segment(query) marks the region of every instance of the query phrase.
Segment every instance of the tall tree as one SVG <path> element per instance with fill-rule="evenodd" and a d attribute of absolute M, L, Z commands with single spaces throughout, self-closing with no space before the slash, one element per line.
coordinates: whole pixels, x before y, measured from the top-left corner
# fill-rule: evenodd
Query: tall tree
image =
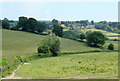
<path fill-rule="evenodd" d="M 94 21 L 92 19 L 91 24 L 94 25 Z"/>
<path fill-rule="evenodd" d="M 46 24 L 44 23 L 38 22 L 37 26 L 36 24 L 37 32 L 39 33 L 43 32 L 46 28 Z"/>
<path fill-rule="evenodd" d="M 10 29 L 10 25 L 7 21 L 3 20 L 2 21 L 2 28 L 6 29 Z"/>
<path fill-rule="evenodd" d="M 17 26 L 17 27 L 22 29 L 22 31 L 27 31 L 27 24 L 28 18 L 23 16 L 21 16 L 20 18 L 19 16 L 19 20 Z"/>
<path fill-rule="evenodd" d="M 63 28 L 60 26 L 55 24 L 53 27 L 53 28 L 52 32 L 57 36 L 62 37 L 63 35 Z"/>
<path fill-rule="evenodd" d="M 53 24 L 58 24 L 58 20 L 54 19 L 52 21 Z"/>
<path fill-rule="evenodd" d="M 33 18 L 29 18 L 27 22 L 27 31 L 29 31 L 33 33 L 37 30 L 36 25 L 37 27 L 38 21 L 37 20 Z"/>

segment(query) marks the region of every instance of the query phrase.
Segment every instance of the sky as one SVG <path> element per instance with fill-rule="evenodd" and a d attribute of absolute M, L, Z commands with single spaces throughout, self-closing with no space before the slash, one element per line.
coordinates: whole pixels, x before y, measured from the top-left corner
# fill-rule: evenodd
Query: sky
<path fill-rule="evenodd" d="M 55 1 L 56 0 L 46 1 L 35 1 L 37 0 L 29 1 L 26 0 L 22 1 L 16 1 L 14 0 L 10 2 L 10 1 L 5 0 L 0 2 L 0 19 L 7 18 L 11 20 L 18 20 L 18 17 L 22 16 L 31 17 L 32 17 L 38 20 L 49 20 L 56 19 L 60 21 L 68 21 L 85 20 L 89 20 L 89 21 L 93 20 L 97 22 L 98 21 L 104 21 L 102 20 L 111 21 L 117 21 L 118 19 L 118 1 L 116 0 L 115 1 L 111 0 L 98 1 L 92 0 L 90 1 L 86 0 L 82 1 L 84 0 L 79 1 L 75 0 L 71 0 L 67 1 L 63 0 L 59 0 Z"/>

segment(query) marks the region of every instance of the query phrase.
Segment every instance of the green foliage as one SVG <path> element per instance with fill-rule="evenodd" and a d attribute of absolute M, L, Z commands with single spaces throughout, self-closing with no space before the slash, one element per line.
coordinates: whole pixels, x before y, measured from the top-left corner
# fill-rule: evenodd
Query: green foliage
<path fill-rule="evenodd" d="M 112 32 L 113 31 L 111 27 L 107 27 L 106 30 L 107 31 Z"/>
<path fill-rule="evenodd" d="M 58 24 L 58 20 L 54 19 L 52 21 L 53 24 Z"/>
<path fill-rule="evenodd" d="M 86 39 L 86 37 L 84 33 L 82 33 L 81 32 L 80 37 L 81 40 Z"/>
<path fill-rule="evenodd" d="M 37 26 L 36 24 L 37 31 L 38 33 L 42 33 L 46 28 L 46 24 L 41 22 L 38 22 Z"/>
<path fill-rule="evenodd" d="M 26 17 L 19 17 L 19 21 L 17 25 L 18 29 L 22 29 L 22 31 L 25 31 L 35 33 L 39 33 L 43 32 L 46 28 L 46 25 L 43 23 L 42 22 L 38 22 L 37 20 L 33 18 L 29 18 L 29 19 Z"/>
<path fill-rule="evenodd" d="M 87 20 L 81 20 L 80 22 L 82 26 L 87 26 L 89 21 Z"/>
<path fill-rule="evenodd" d="M 87 31 L 85 33 L 86 35 L 92 32 L 91 30 Z"/>
<path fill-rule="evenodd" d="M 42 40 L 42 44 L 43 46 L 47 47 L 47 49 L 50 49 L 50 51 L 52 53 L 52 56 L 57 56 L 60 51 L 60 45 L 61 45 L 59 37 L 56 36 L 54 35 L 49 35 L 47 36 Z M 47 47 L 47 46 L 49 46 Z M 49 47 L 49 48 L 48 48 Z"/>
<path fill-rule="evenodd" d="M 26 17 L 21 16 L 20 18 L 19 16 L 19 20 L 17 25 L 18 29 L 22 29 L 22 31 L 27 31 L 28 27 L 27 29 L 27 24 L 28 18 Z"/>
<path fill-rule="evenodd" d="M 79 33 L 73 30 L 68 30 L 70 31 L 64 31 L 64 33 L 63 37 L 68 38 L 75 38 L 73 39 L 79 38 Z"/>
<path fill-rule="evenodd" d="M 65 34 L 63 32 L 63 28 L 61 26 L 57 25 L 54 24 L 52 32 L 57 36 L 61 37 Z"/>
<path fill-rule="evenodd" d="M 8 64 L 8 59 L 6 58 L 2 58 L 2 66 L 4 66 Z"/>
<path fill-rule="evenodd" d="M 38 23 L 36 19 L 32 18 L 30 18 L 27 20 L 27 24 L 26 28 L 27 26 L 27 31 L 29 31 L 33 33 L 36 33 L 34 32 L 38 29 L 36 27 Z"/>
<path fill-rule="evenodd" d="M 105 31 L 111 32 L 118 33 L 118 22 L 109 22 L 105 21 L 101 21 L 95 24 L 95 28 L 98 29 L 107 30 Z"/>
<path fill-rule="evenodd" d="M 10 25 L 7 21 L 3 20 L 2 21 L 2 28 L 6 29 L 10 29 Z"/>
<path fill-rule="evenodd" d="M 108 47 L 109 50 L 114 50 L 114 45 L 113 44 L 109 44 Z"/>
<path fill-rule="evenodd" d="M 39 46 L 38 50 L 37 48 L 38 53 L 50 53 L 50 47 L 46 45 L 42 45 L 40 46 Z"/>
<path fill-rule="evenodd" d="M 92 19 L 91 24 L 94 25 L 94 21 Z"/>
<path fill-rule="evenodd" d="M 90 33 L 87 35 L 87 44 L 90 46 L 99 47 L 104 45 L 105 41 L 105 37 L 103 33 L 99 31 L 95 31 Z"/>

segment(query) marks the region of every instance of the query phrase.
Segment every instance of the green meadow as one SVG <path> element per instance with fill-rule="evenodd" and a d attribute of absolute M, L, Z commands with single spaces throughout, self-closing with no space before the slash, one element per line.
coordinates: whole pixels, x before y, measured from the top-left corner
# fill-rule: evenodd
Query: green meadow
<path fill-rule="evenodd" d="M 82 29 L 81 31 L 85 32 L 88 31 L 100 31 L 110 39 L 118 39 L 118 35 L 120 34 L 109 32 L 104 30 L 94 29 Z"/>
<path fill-rule="evenodd" d="M 36 60 L 30 61 L 29 64 L 23 64 L 20 69 L 16 72 L 16 76 L 18 77 L 31 78 L 37 79 L 46 78 L 63 78 L 77 76 L 85 77 L 88 76 L 103 76 L 118 75 L 118 53 L 116 52 L 100 52 L 98 53 L 84 53 L 68 55 L 64 55 L 56 57 L 43 58 Z"/>
<path fill-rule="evenodd" d="M 88 45 L 84 42 L 81 42 L 74 40 L 64 38 L 60 38 L 61 44 L 61 51 L 63 54 L 63 55 L 56 57 L 52 57 L 42 58 L 34 60 L 28 61 L 28 64 L 23 64 L 20 68 L 15 74 L 16 77 L 29 78 L 37 79 L 50 78 L 64 78 L 68 77 L 72 78 L 75 76 L 85 77 L 90 76 L 107 76 L 112 75 L 110 76 L 118 75 L 118 54 L 119 53 L 111 51 L 107 52 L 95 52 L 98 51 L 107 50 L 110 43 L 113 43 L 116 52 L 118 50 L 118 41 L 113 41 L 107 40 L 103 47 L 104 48 L 97 48 L 86 46 Z M 13 65 L 14 63 L 13 57 L 14 59 L 14 57 L 20 55 L 18 56 L 33 54 L 37 53 L 38 44 L 41 44 L 41 40 L 45 37 L 45 35 L 41 35 L 20 31 L 6 30 L 2 29 L 2 57 L 4 57 L 8 58 L 9 64 Z M 107 37 L 111 37 L 117 38 L 117 36 L 118 34 L 95 29 L 89 29 L 86 31 L 90 30 L 95 31 L 102 31 Z M 68 53 L 66 54 L 64 56 L 64 53 Z"/>
<path fill-rule="evenodd" d="M 42 35 L 33 34 L 25 32 L 20 31 L 4 30 L 2 32 L 3 37 L 2 35 L 3 39 L 2 38 L 3 43 L 2 41 L 3 46 L 2 47 L 3 57 L 12 57 L 17 55 L 32 54 L 37 52 L 38 44 L 40 44 L 42 39 L 43 39 L 44 36 Z M 88 47 L 85 43 L 79 42 L 72 40 L 63 38 L 59 39 L 61 40 L 61 52 L 81 52 L 88 51 L 101 50 L 98 48 L 94 48 Z"/>

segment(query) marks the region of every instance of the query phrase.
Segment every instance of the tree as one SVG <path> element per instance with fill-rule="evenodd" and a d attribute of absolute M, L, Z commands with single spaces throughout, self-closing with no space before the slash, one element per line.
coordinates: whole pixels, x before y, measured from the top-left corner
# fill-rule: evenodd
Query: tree
<path fill-rule="evenodd" d="M 2 28 L 6 29 L 10 29 L 10 24 L 6 21 L 2 20 Z"/>
<path fill-rule="evenodd" d="M 94 21 L 92 19 L 91 24 L 94 25 Z"/>
<path fill-rule="evenodd" d="M 38 22 L 35 18 L 29 18 L 29 19 L 26 17 L 19 17 L 19 21 L 16 27 L 18 28 L 16 29 L 22 29 L 22 31 L 32 32 L 33 33 L 37 33 L 35 32 L 39 33 L 43 32 L 46 28 L 46 27 L 45 23 Z"/>
<path fill-rule="evenodd" d="M 107 31 L 112 32 L 112 28 L 111 27 L 107 27 L 106 30 Z"/>
<path fill-rule="evenodd" d="M 113 44 L 109 44 L 108 47 L 109 50 L 114 50 L 114 45 Z"/>
<path fill-rule="evenodd" d="M 79 33 L 74 30 L 70 30 L 68 31 L 64 31 L 64 36 L 62 36 L 66 38 L 70 38 L 74 39 L 79 38 L 79 35 L 80 31 Z"/>
<path fill-rule="evenodd" d="M 58 24 L 58 20 L 54 19 L 52 21 L 53 24 Z"/>
<path fill-rule="evenodd" d="M 84 33 L 82 33 L 80 34 L 80 38 L 83 42 L 83 39 L 86 39 L 86 37 Z"/>
<path fill-rule="evenodd" d="M 46 24 L 44 23 L 38 22 L 37 26 L 36 24 L 37 30 L 38 34 L 39 33 L 43 32 L 46 28 Z"/>
<path fill-rule="evenodd" d="M 85 33 L 86 35 L 92 32 L 91 30 L 87 31 Z"/>
<path fill-rule="evenodd" d="M 63 35 L 63 28 L 61 26 L 57 25 L 54 24 L 52 32 L 57 36 L 62 37 Z"/>
<path fill-rule="evenodd" d="M 87 20 L 81 20 L 80 23 L 82 26 L 87 26 L 89 21 Z"/>
<path fill-rule="evenodd" d="M 88 34 L 87 33 L 87 37 L 86 40 L 87 38 L 87 43 L 89 46 L 100 47 L 104 45 L 105 43 L 105 37 L 102 32 L 98 31 L 93 31 L 95 32 L 92 32 Z"/>
<path fill-rule="evenodd" d="M 27 22 L 27 31 L 29 31 L 33 33 L 37 30 L 36 25 L 37 27 L 38 21 L 37 20 L 33 18 L 29 18 Z"/>
<path fill-rule="evenodd" d="M 45 46 L 46 46 L 45 49 L 48 48 L 46 49 L 50 49 L 50 51 L 52 54 L 52 56 L 57 56 L 59 54 L 60 50 L 61 46 L 60 48 L 61 43 L 60 42 L 59 37 L 58 37 L 53 34 L 51 35 L 49 35 L 43 38 L 45 39 L 42 40 L 42 44 L 40 45 Z"/>
<path fill-rule="evenodd" d="M 4 21 L 10 22 L 9 21 L 9 19 L 5 18 L 4 17 Z"/>
<path fill-rule="evenodd" d="M 20 19 L 19 20 L 17 25 L 18 29 L 21 28 L 23 32 L 24 31 L 27 31 L 28 28 L 27 27 L 28 18 L 23 16 L 22 16 L 18 18 Z"/>

